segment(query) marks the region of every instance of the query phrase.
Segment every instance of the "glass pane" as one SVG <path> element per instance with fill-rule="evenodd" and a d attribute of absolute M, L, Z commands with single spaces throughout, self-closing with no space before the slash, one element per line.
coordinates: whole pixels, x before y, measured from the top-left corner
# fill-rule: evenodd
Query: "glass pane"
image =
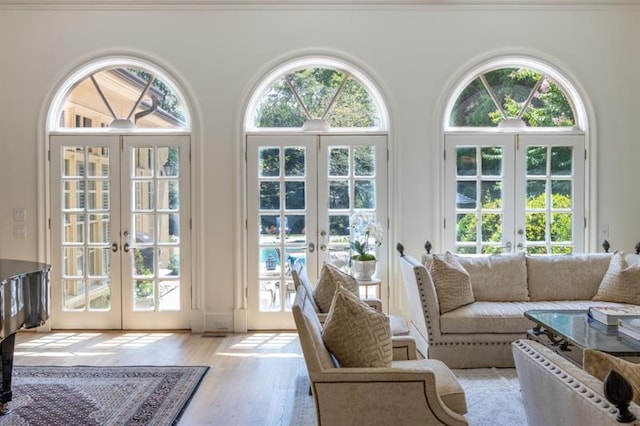
<path fill-rule="evenodd" d="M 158 201 L 157 210 L 171 210 L 175 211 L 179 209 L 179 180 L 157 180 L 158 195 Z"/>
<path fill-rule="evenodd" d="M 179 214 L 172 213 L 170 214 L 158 214 L 158 227 L 157 238 L 158 242 L 163 243 L 178 243 L 179 229 Z"/>
<path fill-rule="evenodd" d="M 276 280 L 260 280 L 260 311 L 276 311 L 280 309 L 280 296 L 279 298 L 280 281 Z"/>
<path fill-rule="evenodd" d="M 285 215 L 285 227 L 286 231 L 289 236 L 288 243 L 295 243 L 299 242 L 304 243 L 306 240 L 306 215 Z"/>
<path fill-rule="evenodd" d="M 475 181 L 457 181 L 456 208 L 463 209 L 476 209 L 477 186 Z"/>
<path fill-rule="evenodd" d="M 286 147 L 285 150 L 284 167 L 285 165 L 285 176 L 305 176 L 305 156 L 306 152 L 304 147 Z"/>
<path fill-rule="evenodd" d="M 172 276 L 176 277 L 180 275 L 180 258 L 179 247 L 167 247 L 162 250 L 161 256 L 160 277 Z"/>
<path fill-rule="evenodd" d="M 356 180 L 354 183 L 354 208 L 359 209 L 375 209 L 375 181 L 371 180 Z"/>
<path fill-rule="evenodd" d="M 565 208 L 572 208 L 572 181 L 561 181 L 551 180 L 552 200 L 552 208 L 556 209 Z"/>
<path fill-rule="evenodd" d="M 84 274 L 84 251 L 82 247 L 66 247 L 63 249 L 64 255 L 64 275 L 70 277 L 76 276 L 81 278 Z"/>
<path fill-rule="evenodd" d="M 89 283 L 89 308 L 92 310 L 109 310 L 111 307 L 110 300 L 111 302 L 111 295 L 110 288 L 108 280 L 91 280 Z"/>
<path fill-rule="evenodd" d="M 277 222 L 281 216 L 278 215 L 260 215 L 260 228 L 259 232 L 260 236 L 260 244 L 270 243 L 274 243 L 274 237 L 278 235 L 279 231 Z"/>
<path fill-rule="evenodd" d="M 281 266 L 280 249 L 275 247 L 261 247 L 260 250 L 261 275 L 265 277 L 276 276 L 281 276 Z"/>
<path fill-rule="evenodd" d="M 457 99 L 451 111 L 449 122 L 450 126 L 463 127 L 496 127 L 498 121 L 493 121 L 492 116 L 495 116 L 496 108 L 489 94 L 480 79 L 476 78 L 465 88 Z M 473 252 L 475 254 L 475 247 Z"/>
<path fill-rule="evenodd" d="M 459 147 L 456 154 L 457 174 L 459 176 L 473 176 L 477 175 L 476 148 L 472 147 Z"/>
<path fill-rule="evenodd" d="M 380 115 L 375 102 L 369 93 L 359 82 L 352 78 L 348 78 L 341 92 L 337 98 L 327 117 L 331 127 L 358 127 L 356 128 L 380 126 Z"/>
<path fill-rule="evenodd" d="M 486 209 L 502 209 L 502 181 L 481 181 L 482 203 L 482 207 Z"/>
<path fill-rule="evenodd" d="M 176 311 L 180 309 L 180 293 L 179 289 L 180 285 L 180 282 L 176 280 L 168 281 L 170 280 L 161 280 L 158 287 L 159 295 L 159 305 L 158 309 L 162 311 Z"/>
<path fill-rule="evenodd" d="M 134 209 L 139 211 L 142 210 L 153 210 L 154 206 L 154 181 L 134 181 Z"/>
<path fill-rule="evenodd" d="M 63 292 L 63 301 L 65 310 L 83 310 L 85 306 L 85 300 L 84 285 L 82 280 L 62 280 Z"/>
<path fill-rule="evenodd" d="M 552 216 L 552 222 L 550 226 L 551 240 L 553 242 L 568 242 L 572 241 L 572 213 L 554 213 Z"/>
<path fill-rule="evenodd" d="M 62 159 L 63 159 L 62 172 L 62 177 L 84 177 L 84 147 L 71 147 L 67 146 L 62 148 L 63 152 Z"/>
<path fill-rule="evenodd" d="M 340 148 L 331 147 L 329 150 L 329 177 L 344 177 L 349 176 L 349 148 Z"/>
<path fill-rule="evenodd" d="M 567 176 L 572 174 L 572 155 L 573 147 L 551 147 L 551 174 L 554 175 L 567 175 Z"/>
<path fill-rule="evenodd" d="M 527 249 L 527 253 L 530 254 L 547 254 L 547 250 L 546 247 L 542 246 L 528 246 Z"/>
<path fill-rule="evenodd" d="M 542 242 L 546 241 L 546 213 L 526 213 L 526 240 L 534 242 Z"/>
<path fill-rule="evenodd" d="M 137 277 L 153 277 L 155 268 L 154 247 L 145 247 L 143 248 L 137 248 L 133 249 L 134 261 L 134 269 L 133 274 Z"/>
<path fill-rule="evenodd" d="M 481 252 L 483 254 L 499 254 L 503 253 L 503 249 L 501 247 L 489 246 L 483 246 Z"/>
<path fill-rule="evenodd" d="M 89 237 L 89 243 L 95 243 L 108 244 L 111 242 L 110 227 L 110 213 L 105 213 L 103 214 L 90 214 L 89 217 L 90 228 Z"/>
<path fill-rule="evenodd" d="M 477 232 L 476 228 L 477 222 L 477 218 L 475 214 L 457 214 L 456 221 L 457 219 L 456 230 L 456 242 L 477 242 Z"/>
<path fill-rule="evenodd" d="M 460 254 L 476 254 L 477 252 L 477 250 L 475 246 L 460 246 L 462 247 L 457 247 L 456 252 Z"/>
<path fill-rule="evenodd" d="M 87 149 L 89 157 L 89 169 L 87 172 L 87 177 L 109 177 L 109 147 L 89 147 Z"/>
<path fill-rule="evenodd" d="M 280 209 L 280 182 L 260 182 L 260 209 L 265 210 L 276 210 Z"/>
<path fill-rule="evenodd" d="M 349 215 L 329 215 L 329 226 L 330 244 L 343 244 L 348 245 L 350 236 L 350 226 Z"/>
<path fill-rule="evenodd" d="M 84 214 L 63 214 L 64 225 L 63 238 L 63 243 L 84 243 L 84 227 L 82 226 L 85 217 Z"/>
<path fill-rule="evenodd" d="M 175 177 L 179 176 L 179 147 L 157 147 L 158 159 L 159 163 L 157 169 L 160 176 L 171 177 Z"/>
<path fill-rule="evenodd" d="M 329 183 L 329 209 L 348 209 L 350 205 L 349 189 L 349 185 L 347 180 L 343 180 L 339 181 L 335 180 L 331 180 Z"/>
<path fill-rule="evenodd" d="M 134 310 L 145 311 L 154 309 L 154 290 L 155 292 L 154 284 L 152 280 L 135 280 L 134 283 Z"/>
<path fill-rule="evenodd" d="M 258 166 L 259 170 L 259 176 L 264 177 L 276 177 L 280 175 L 280 147 L 269 147 L 267 148 L 260 148 L 259 153 L 259 162 Z"/>
<path fill-rule="evenodd" d="M 527 208 L 534 209 L 546 209 L 546 180 L 527 180 L 526 186 Z"/>
<path fill-rule="evenodd" d="M 354 176 L 375 176 L 375 146 L 360 146 L 354 148 Z"/>
<path fill-rule="evenodd" d="M 527 175 L 531 176 L 542 175 L 546 175 L 547 171 L 547 147 L 543 146 L 536 146 L 534 147 L 528 147 L 526 156 L 527 166 Z"/>
<path fill-rule="evenodd" d="M 84 188 L 84 181 L 72 180 L 65 180 L 63 184 L 64 189 L 63 206 L 62 205 L 63 210 L 73 210 L 84 209 L 85 205 L 84 204 L 85 199 L 84 192 L 81 188 Z"/>
<path fill-rule="evenodd" d="M 136 236 L 136 243 L 140 244 L 149 243 L 153 243 L 155 231 L 155 214 L 133 214 L 133 224 L 132 226 L 133 230 L 132 234 Z"/>
<path fill-rule="evenodd" d="M 98 248 L 88 247 L 88 275 L 92 277 L 102 277 L 110 275 L 111 248 Z"/>
<path fill-rule="evenodd" d="M 302 210 L 306 208 L 305 197 L 305 182 L 294 182 L 287 181 L 285 184 L 285 209 L 292 210 Z"/>
<path fill-rule="evenodd" d="M 552 246 L 551 249 L 551 253 L 554 254 L 570 254 L 573 252 L 573 248 L 570 246 Z"/>
<path fill-rule="evenodd" d="M 482 214 L 482 242 L 497 243 L 502 241 L 502 214 L 492 213 L 490 214 Z"/>
<path fill-rule="evenodd" d="M 132 158 L 133 166 L 132 168 L 133 172 L 133 176 L 142 177 L 152 177 L 154 174 L 153 148 L 141 147 L 132 147 Z"/>
<path fill-rule="evenodd" d="M 89 210 L 100 210 L 104 211 L 109 209 L 109 181 L 103 180 L 89 180 L 87 183 L 87 204 L 86 208 Z"/>
<path fill-rule="evenodd" d="M 482 174 L 486 176 L 501 176 L 503 172 L 502 155 L 502 148 L 498 147 L 488 147 L 486 148 L 482 148 L 481 152 L 482 164 Z"/>

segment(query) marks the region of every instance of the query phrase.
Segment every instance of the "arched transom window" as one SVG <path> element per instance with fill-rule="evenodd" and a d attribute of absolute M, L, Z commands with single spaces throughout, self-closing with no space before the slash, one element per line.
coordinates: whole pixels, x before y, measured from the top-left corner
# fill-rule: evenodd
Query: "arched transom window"
<path fill-rule="evenodd" d="M 155 70 L 135 64 L 118 65 L 112 64 L 88 71 L 76 79 L 65 92 L 57 110 L 55 121 L 51 127 L 59 129 L 80 128 L 114 128 L 123 129 L 136 128 L 159 129 L 188 129 L 188 119 L 186 109 L 179 93 L 168 79 Z"/>
<path fill-rule="evenodd" d="M 361 130 L 382 129 L 386 127 L 386 119 L 374 90 L 370 90 L 367 80 L 355 71 L 334 63 L 301 63 L 296 67 L 278 71 L 256 92 L 249 110 L 254 113 L 247 119 L 247 129 L 282 128 L 313 130 L 327 130 L 331 128 L 349 128 Z"/>
<path fill-rule="evenodd" d="M 448 126 L 453 128 L 458 127 L 508 127 L 523 128 L 527 127 L 566 128 L 571 129 L 576 126 L 576 114 L 571 100 L 566 94 L 566 89 L 547 73 L 527 67 L 508 66 L 500 68 L 481 71 L 472 77 L 470 81 L 457 97 L 450 112 Z"/>

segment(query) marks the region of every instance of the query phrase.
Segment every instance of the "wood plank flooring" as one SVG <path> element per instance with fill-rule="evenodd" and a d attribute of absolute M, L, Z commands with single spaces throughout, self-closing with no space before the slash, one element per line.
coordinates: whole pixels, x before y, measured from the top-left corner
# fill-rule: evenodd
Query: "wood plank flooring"
<path fill-rule="evenodd" d="M 314 424 L 314 417 L 305 419 L 295 418 L 294 403 L 297 382 L 300 387 L 300 377 L 307 374 L 296 332 L 256 332 L 245 334 L 230 334 L 222 337 L 212 334 L 193 334 L 186 332 L 135 332 L 71 331 L 44 333 L 21 331 L 16 337 L 14 364 L 20 365 L 206 365 L 211 367 L 192 400 L 180 419 L 180 425 L 227 425 L 231 426 L 254 425 L 288 425 L 299 422 Z"/>

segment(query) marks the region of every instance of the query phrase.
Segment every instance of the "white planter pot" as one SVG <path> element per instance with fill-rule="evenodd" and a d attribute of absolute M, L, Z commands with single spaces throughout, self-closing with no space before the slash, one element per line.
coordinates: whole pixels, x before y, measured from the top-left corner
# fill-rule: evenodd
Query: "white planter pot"
<path fill-rule="evenodd" d="M 359 261 L 355 260 L 353 263 L 353 274 L 358 280 L 365 281 L 371 280 L 374 275 L 376 271 L 377 261 L 375 260 L 363 261 Z"/>

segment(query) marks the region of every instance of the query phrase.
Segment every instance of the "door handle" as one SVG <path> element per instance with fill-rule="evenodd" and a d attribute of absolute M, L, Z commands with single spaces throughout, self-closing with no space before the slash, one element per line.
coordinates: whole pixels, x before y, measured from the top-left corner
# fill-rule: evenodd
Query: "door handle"
<path fill-rule="evenodd" d="M 314 243 L 309 243 L 308 247 L 308 251 L 311 253 L 313 253 L 315 251 L 315 247 Z"/>
<path fill-rule="evenodd" d="M 113 242 L 115 243 L 112 243 L 111 248 L 112 252 L 116 252 L 118 251 L 118 247 L 117 243 Z"/>
<path fill-rule="evenodd" d="M 130 251 L 130 247 L 129 243 L 125 243 L 123 247 L 123 251 L 127 253 Z"/>

